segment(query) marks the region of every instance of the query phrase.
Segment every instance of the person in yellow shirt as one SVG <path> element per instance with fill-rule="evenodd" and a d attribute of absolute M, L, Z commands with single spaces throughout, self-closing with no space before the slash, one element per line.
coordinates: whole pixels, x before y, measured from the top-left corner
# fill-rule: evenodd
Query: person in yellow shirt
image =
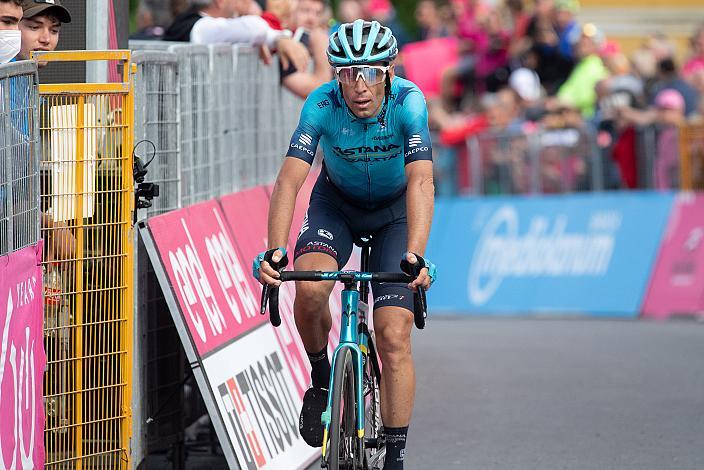
<path fill-rule="evenodd" d="M 603 34 L 594 24 L 588 23 L 578 30 L 579 34 L 576 38 L 576 53 L 579 61 L 564 84 L 559 89 L 557 95 L 558 100 L 568 105 L 577 107 L 585 118 L 591 118 L 594 114 L 597 99 L 596 86 L 598 82 L 608 77 L 609 73 L 598 53 L 605 39 Z"/>

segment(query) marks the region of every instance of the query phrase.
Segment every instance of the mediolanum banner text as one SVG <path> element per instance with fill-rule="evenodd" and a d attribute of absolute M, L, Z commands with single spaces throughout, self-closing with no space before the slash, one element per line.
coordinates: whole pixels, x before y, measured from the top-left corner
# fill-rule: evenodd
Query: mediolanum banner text
<path fill-rule="evenodd" d="M 429 298 L 431 312 L 514 315 L 543 313 L 633 317 L 638 315 L 674 199 L 673 193 L 574 194 L 557 196 L 468 198 L 438 202 L 427 256 L 437 264 L 440 275 Z"/>

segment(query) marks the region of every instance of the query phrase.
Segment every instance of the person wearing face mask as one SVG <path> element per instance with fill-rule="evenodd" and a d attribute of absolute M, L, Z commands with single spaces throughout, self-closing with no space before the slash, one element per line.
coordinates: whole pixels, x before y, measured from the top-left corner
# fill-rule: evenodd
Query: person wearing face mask
<path fill-rule="evenodd" d="M 271 263 L 283 263 L 297 194 L 309 172 L 319 143 L 323 151 L 323 168 L 311 196 L 306 218 L 297 241 L 293 257 L 296 270 L 335 271 L 344 267 L 350 257 L 354 238 L 371 234 L 370 270 L 375 271 L 399 271 L 399 260 L 422 268 L 418 277 L 408 284 L 372 282 L 375 333 L 384 373 L 381 379 L 381 411 L 386 437 L 386 457 L 384 470 L 403 470 L 406 438 L 413 407 L 415 380 L 410 338 L 413 321 L 413 293 L 418 287 L 429 288 L 436 275 L 435 265 L 423 257 L 430 230 L 434 201 L 432 153 L 425 98 L 416 84 L 394 75 L 394 61 L 398 52 L 397 42 L 391 30 L 378 22 L 359 20 L 341 25 L 330 37 L 327 58 L 337 78 L 322 85 L 310 94 L 301 112 L 299 124 L 291 139 L 287 154 L 274 187 L 269 212 L 268 249 L 253 261 L 253 274 L 263 285 L 280 286 L 279 274 Z M 297 327 L 311 364 L 311 387 L 305 393 L 299 426 L 300 434 L 309 445 L 321 447 L 323 438 L 321 414 L 326 408 L 331 368 L 327 354 L 327 340 L 332 321 L 328 307 L 332 284 L 297 282 L 294 312 Z"/>
<path fill-rule="evenodd" d="M 19 30 L 19 23 L 23 15 L 22 6 L 22 0 L 0 0 L 0 65 L 14 60 L 15 56 L 19 53 L 21 46 L 21 34 Z"/>

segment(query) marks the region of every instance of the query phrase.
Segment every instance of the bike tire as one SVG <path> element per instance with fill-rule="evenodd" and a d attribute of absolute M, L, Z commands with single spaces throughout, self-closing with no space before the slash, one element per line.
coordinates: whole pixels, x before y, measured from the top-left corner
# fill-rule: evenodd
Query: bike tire
<path fill-rule="evenodd" d="M 351 348 L 343 348 L 338 354 L 333 372 L 334 376 L 333 389 L 332 413 L 329 431 L 328 470 L 360 470 L 357 464 L 356 427 L 356 400 L 353 355 Z"/>
<path fill-rule="evenodd" d="M 365 446 L 363 470 L 375 470 L 383 468 L 386 453 L 381 415 L 380 400 L 381 369 L 379 365 L 373 333 L 369 335 L 369 340 L 368 344 L 369 350 L 366 367 L 366 373 L 370 381 L 370 389 L 368 393 L 370 401 L 365 412 L 365 434 L 366 440 L 373 440 L 378 444 L 374 448 Z"/>

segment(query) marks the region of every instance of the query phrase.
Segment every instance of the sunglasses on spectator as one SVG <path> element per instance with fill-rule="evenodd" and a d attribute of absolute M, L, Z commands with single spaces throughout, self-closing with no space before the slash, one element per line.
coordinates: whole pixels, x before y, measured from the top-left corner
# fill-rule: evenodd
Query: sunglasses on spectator
<path fill-rule="evenodd" d="M 376 85 L 384 81 L 386 74 L 391 66 L 366 66 L 354 66 L 336 67 L 335 70 L 338 81 L 343 84 L 350 85 L 355 84 L 360 77 L 362 78 L 367 85 Z"/>

